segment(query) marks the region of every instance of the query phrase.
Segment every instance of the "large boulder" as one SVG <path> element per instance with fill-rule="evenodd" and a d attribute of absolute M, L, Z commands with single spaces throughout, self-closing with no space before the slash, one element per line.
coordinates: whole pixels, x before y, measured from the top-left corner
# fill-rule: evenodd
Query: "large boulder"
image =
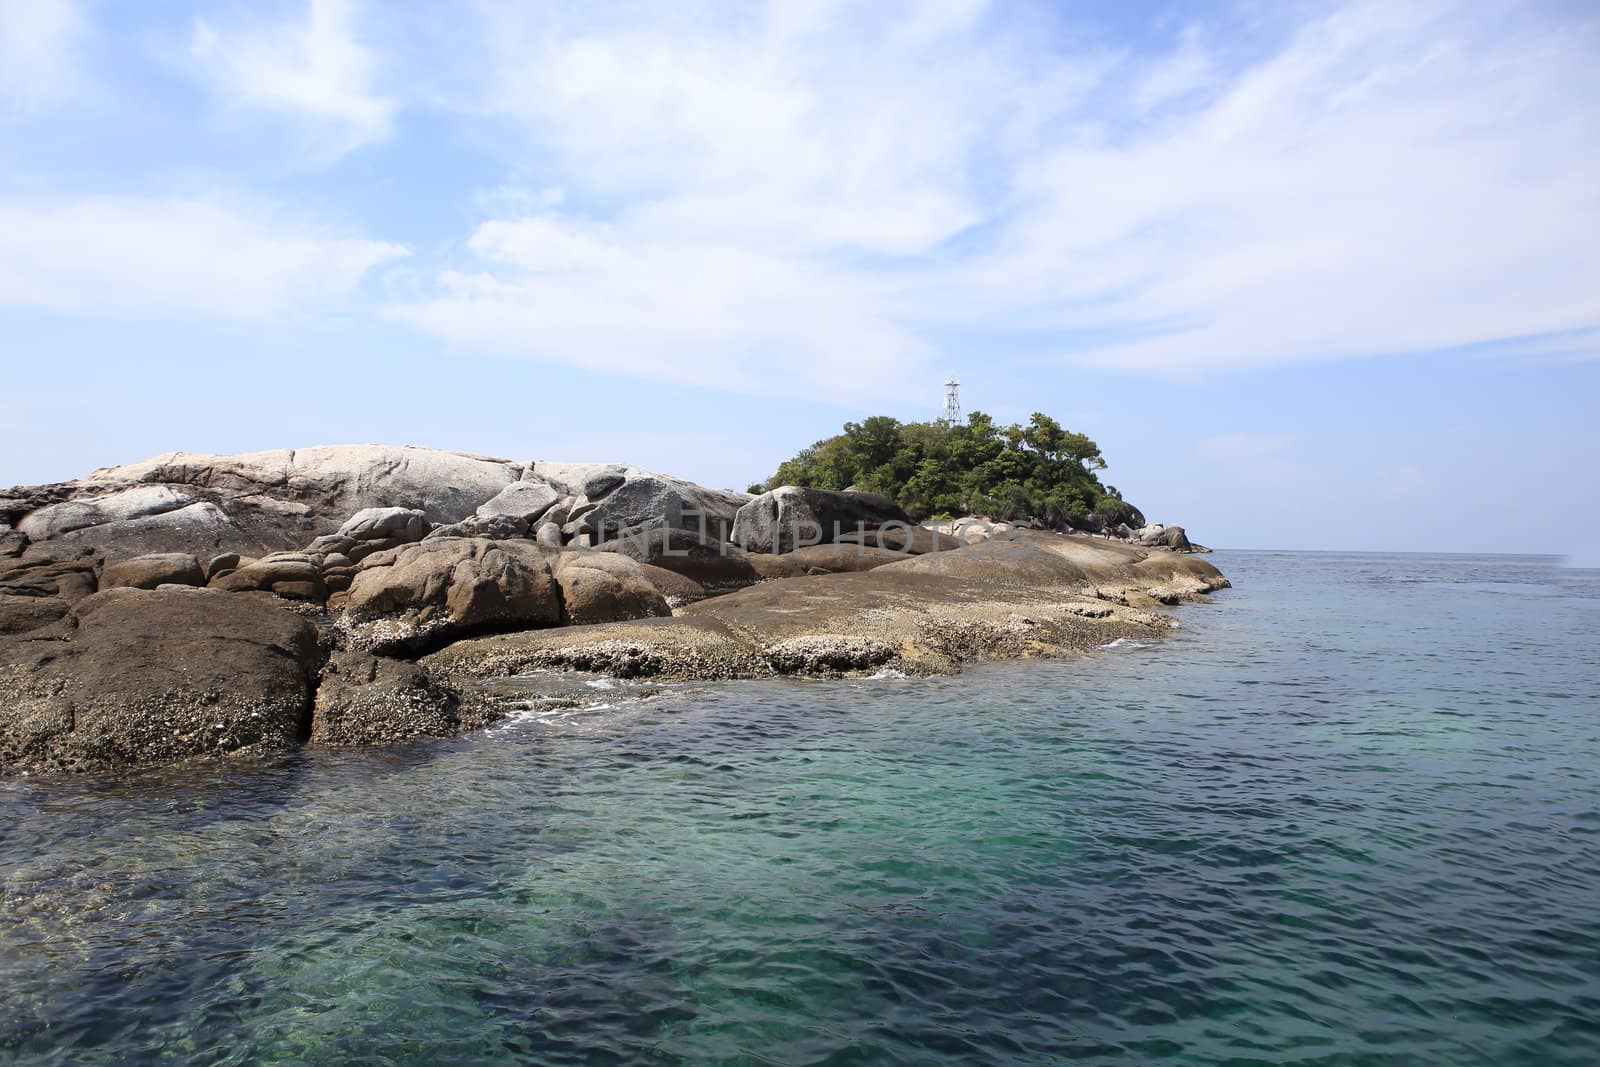
<path fill-rule="evenodd" d="M 150 590 L 166 584 L 197 587 L 206 585 L 206 575 L 197 557 L 190 553 L 164 553 L 136 557 L 107 565 L 100 577 L 100 589 L 126 587 Z"/>
<path fill-rule="evenodd" d="M 561 553 L 553 572 L 561 588 L 567 621 L 573 624 L 585 624 L 670 615 L 671 609 L 665 597 L 647 573 L 646 565 L 618 553 L 569 551 Z"/>
<path fill-rule="evenodd" d="M 461 538 L 435 538 L 377 554 L 364 560 L 350 585 L 339 624 L 356 648 L 382 653 L 422 651 L 475 632 L 560 624 L 562 616 L 561 592 L 552 571 L 552 553 L 530 542 Z"/>
<path fill-rule="evenodd" d="M 495 721 L 504 714 L 486 701 L 468 698 L 418 664 L 348 650 L 335 652 L 324 666 L 316 694 L 309 739 L 312 744 L 335 746 L 385 744 L 425 737 L 452 737 Z"/>
<path fill-rule="evenodd" d="M 566 524 L 583 520 L 583 529 L 594 532 L 596 544 L 616 538 L 623 531 L 662 528 L 678 529 L 696 533 L 708 540 L 725 540 L 730 536 L 738 510 L 751 498 L 748 494 L 717 490 L 635 467 L 613 464 L 536 462 L 527 476 L 548 483 L 561 493 L 578 498 Z M 575 536 L 581 531 L 575 526 L 568 532 Z"/>
<path fill-rule="evenodd" d="M 732 540 L 747 552 L 785 553 L 806 545 L 831 543 L 850 533 L 877 529 L 892 522 L 909 531 L 912 527 L 908 515 L 886 497 L 874 493 L 838 492 L 785 485 L 762 494 L 739 508 L 733 526 Z"/>
<path fill-rule="evenodd" d="M 113 769 L 196 756 L 289 749 L 297 745 L 310 725 L 314 678 L 321 659 L 315 627 L 265 598 L 224 595 L 202 590 L 142 590 L 121 588 L 86 597 L 73 608 L 74 628 L 46 639 L 19 639 L 0 645 L 0 685 L 9 697 L 0 707 L 0 769 Z"/>

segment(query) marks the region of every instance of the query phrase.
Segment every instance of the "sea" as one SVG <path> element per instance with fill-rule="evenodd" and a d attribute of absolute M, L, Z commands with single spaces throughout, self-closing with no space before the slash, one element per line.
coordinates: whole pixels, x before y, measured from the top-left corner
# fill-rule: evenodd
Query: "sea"
<path fill-rule="evenodd" d="M 0 1064 L 1007 1064 L 1600 1065 L 1600 574 L 1541 557 L 1217 551 L 1213 558 L 1235 587 L 1175 610 L 1182 627 L 1158 642 L 1119 641 L 1084 658 L 985 665 L 955 677 L 657 685 L 577 677 L 574 707 L 527 701 L 511 719 L 472 737 L 379 750 L 326 751 L 93 778 L 0 780 Z"/>

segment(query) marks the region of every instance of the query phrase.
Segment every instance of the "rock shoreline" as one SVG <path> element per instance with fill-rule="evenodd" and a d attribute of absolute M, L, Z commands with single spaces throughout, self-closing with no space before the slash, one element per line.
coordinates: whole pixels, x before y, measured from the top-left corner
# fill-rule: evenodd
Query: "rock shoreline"
<path fill-rule="evenodd" d="M 0 493 L 0 693 L 0 773 L 96 771 L 198 758 L 282 752 L 304 745 L 365 745 L 455 735 L 490 724 L 508 711 L 493 681 L 543 668 L 682 681 L 872 673 L 949 674 L 977 661 L 1079 654 L 1123 637 L 1155 637 L 1175 624 L 1157 609 L 1228 585 L 1217 569 L 1193 555 L 1180 527 L 1146 543 L 969 521 L 944 529 L 915 526 L 892 502 L 872 494 L 783 488 L 758 496 L 714 490 L 628 465 L 528 463 L 409 447 L 334 446 L 240 456 L 168 455 L 61 484 Z"/>

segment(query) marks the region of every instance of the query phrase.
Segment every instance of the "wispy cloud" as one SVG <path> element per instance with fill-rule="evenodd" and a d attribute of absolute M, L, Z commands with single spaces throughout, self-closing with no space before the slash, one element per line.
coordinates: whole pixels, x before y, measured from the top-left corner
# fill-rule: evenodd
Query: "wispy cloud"
<path fill-rule="evenodd" d="M 355 35 L 355 0 L 308 0 L 303 17 L 277 23 L 248 22 L 221 24 L 202 17 L 194 20 L 189 51 L 197 70 L 224 105 L 297 124 L 302 149 L 324 163 L 389 135 L 398 104 L 375 89 L 379 57 Z"/>
<path fill-rule="evenodd" d="M 394 244 L 333 235 L 264 215 L 252 216 L 207 201 L 97 198 L 59 204 L 0 201 L 0 304 L 99 314 L 141 314 L 260 319 L 347 302 L 364 275 L 374 266 L 407 255 L 407 249 Z"/>
<path fill-rule="evenodd" d="M 0 118 L 33 114 L 82 90 L 85 81 L 81 53 L 89 33 L 89 27 L 73 0 L 8 0 L 0 4 Z"/>
<path fill-rule="evenodd" d="M 973 347 L 1011 350 L 1019 337 L 1057 357 L 1152 373 L 1178 373 L 1436 349 L 1571 330 L 1600 324 L 1600 117 L 1588 102 L 1600 95 L 1600 30 L 1594 20 L 1560 24 L 1510 6 L 1354 3 L 1241 49 L 1226 26 L 1190 27 L 1157 52 L 1120 51 L 1014 4 L 740 6 L 703 19 L 681 12 L 497 8 L 487 21 L 485 90 L 464 107 L 507 123 L 506 153 L 566 193 L 560 204 L 485 219 L 466 245 L 472 261 L 438 271 L 432 291 L 386 310 L 457 344 L 722 385 L 737 368 L 764 367 L 771 381 L 888 380 L 925 354 L 939 365 L 970 360 Z"/>

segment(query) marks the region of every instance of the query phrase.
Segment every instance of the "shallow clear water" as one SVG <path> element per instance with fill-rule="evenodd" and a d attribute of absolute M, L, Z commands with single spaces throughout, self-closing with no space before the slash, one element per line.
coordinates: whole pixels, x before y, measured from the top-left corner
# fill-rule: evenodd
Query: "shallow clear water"
<path fill-rule="evenodd" d="M 384 752 L 302 754 L 276 763 L 147 773 L 130 779 L 0 784 L 0 1062 L 528 1062 L 1554 1064 L 1600 1061 L 1600 575 L 1529 558 L 1217 553 L 1237 588 L 1179 612 L 1185 628 L 1157 646 L 1125 643 L 1080 661 L 989 666 L 953 680 L 755 683 L 669 691 L 639 703 L 623 687 L 593 689 L 614 707 L 528 716 L 475 737 Z"/>

